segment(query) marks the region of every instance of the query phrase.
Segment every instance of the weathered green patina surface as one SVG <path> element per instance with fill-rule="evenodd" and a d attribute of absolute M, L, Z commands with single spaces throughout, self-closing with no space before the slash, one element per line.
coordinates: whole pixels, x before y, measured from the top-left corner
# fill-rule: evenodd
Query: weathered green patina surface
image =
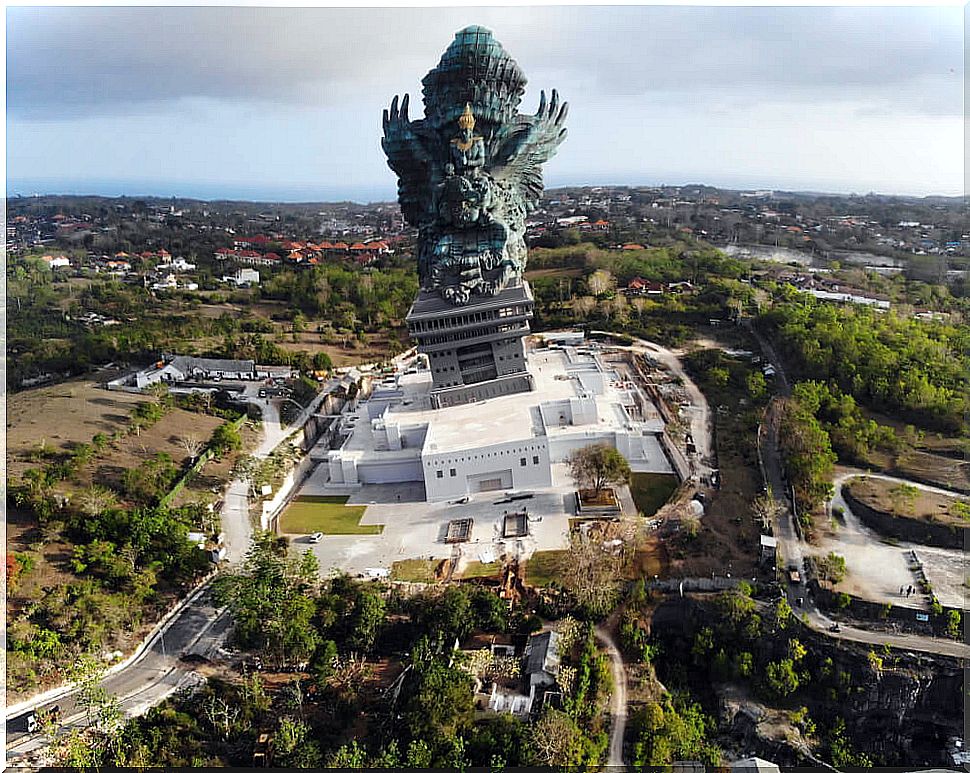
<path fill-rule="evenodd" d="M 383 117 L 384 137 L 382 143 L 389 165 L 399 176 L 399 199 L 406 221 L 419 229 L 418 266 L 422 288 L 439 292 L 442 298 L 455 305 L 465 305 L 476 295 L 494 295 L 521 282 L 527 259 L 525 216 L 537 206 L 543 188 L 541 165 L 552 157 L 567 133 L 564 124 L 567 108 L 554 89 L 549 102 L 542 91 L 538 113 L 529 116 L 517 112 L 526 84 L 524 73 L 487 29 L 473 25 L 458 32 L 436 68 L 423 78 L 425 118 L 411 121 L 408 115 L 409 97 L 395 98 Z"/>

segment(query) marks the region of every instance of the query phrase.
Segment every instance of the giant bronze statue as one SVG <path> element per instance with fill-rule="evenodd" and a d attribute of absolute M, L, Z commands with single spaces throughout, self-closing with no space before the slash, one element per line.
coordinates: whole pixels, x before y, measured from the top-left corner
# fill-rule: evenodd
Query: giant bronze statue
<path fill-rule="evenodd" d="M 439 63 L 423 80 L 425 118 L 411 121 L 408 114 L 409 97 L 395 98 L 383 117 L 383 146 L 389 165 L 399 177 L 399 201 L 406 221 L 418 229 L 418 269 L 422 289 L 436 292 L 447 302 L 460 307 L 470 303 L 477 296 L 494 296 L 521 282 L 528 254 L 524 239 L 526 215 L 537 207 L 543 188 L 541 165 L 553 156 L 565 136 L 566 103 L 560 103 L 555 89 L 548 103 L 543 91 L 536 115 L 517 114 L 527 80 L 518 66 L 486 29 L 474 25 L 459 32 Z"/>

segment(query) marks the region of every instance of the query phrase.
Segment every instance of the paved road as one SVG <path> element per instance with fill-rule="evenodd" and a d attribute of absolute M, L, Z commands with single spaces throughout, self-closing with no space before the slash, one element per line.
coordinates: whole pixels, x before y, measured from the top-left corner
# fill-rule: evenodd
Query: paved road
<path fill-rule="evenodd" d="M 174 691 L 199 679 L 181 656 L 193 654 L 208 657 L 214 654 L 226 637 L 231 624 L 228 614 L 214 607 L 211 590 L 207 588 L 181 607 L 161 631 L 153 636 L 141 655 L 121 669 L 105 678 L 104 685 L 110 693 L 119 696 L 122 706 L 131 717 L 164 700 Z M 69 692 L 22 704 L 6 717 L 7 764 L 38 754 L 47 744 L 42 734 L 26 735 L 27 716 L 32 712 L 60 706 L 63 729 L 82 726 L 84 718 L 76 709 L 75 699 Z M 240 562 L 248 549 L 252 534 L 252 525 L 249 513 L 247 482 L 234 479 L 228 487 L 222 512 L 222 527 L 230 565 Z M 264 436 L 253 454 L 261 458 L 269 455 L 281 441 L 304 422 L 324 398 L 322 392 L 289 427 L 280 427 L 278 407 L 274 402 L 262 403 Z"/>
<path fill-rule="evenodd" d="M 177 689 L 200 679 L 192 670 L 192 666 L 179 658 L 184 652 L 208 657 L 213 655 L 224 639 L 231 621 L 228 616 L 213 606 L 211 588 L 207 587 L 190 604 L 185 606 L 151 642 L 137 659 L 123 669 L 106 677 L 103 683 L 107 690 L 120 698 L 121 704 L 127 713 L 134 715 L 161 701 Z M 16 712 L 6 717 L 6 739 L 8 764 L 17 756 L 39 752 L 46 744 L 46 739 L 40 734 L 26 735 L 27 715 L 37 708 L 47 709 L 55 705 L 60 706 L 63 729 L 84 726 L 84 716 L 77 708 L 75 697 L 69 693 L 47 701 L 36 707 Z"/>
<path fill-rule="evenodd" d="M 607 766 L 611 768 L 623 768 L 623 745 L 628 712 L 627 682 L 626 674 L 621 656 L 617 647 L 609 632 L 604 627 L 598 627 L 595 632 L 596 638 L 605 648 L 611 660 L 611 666 L 614 689 L 611 698 L 611 731 Z"/>
<path fill-rule="evenodd" d="M 791 607 L 807 625 L 818 632 L 831 637 L 868 644 L 882 645 L 966 659 L 970 659 L 970 646 L 963 642 L 940 638 L 907 634 L 870 631 L 840 623 L 839 633 L 827 630 L 836 622 L 821 611 L 808 593 L 803 579 L 799 585 L 786 584 L 786 594 Z M 791 504 L 785 493 L 787 488 L 782 475 L 781 455 L 778 440 L 780 412 L 780 403 L 776 400 L 769 405 L 762 434 L 762 458 L 768 487 L 779 507 L 774 524 L 774 535 L 778 540 L 779 548 L 786 565 L 803 566 L 804 545 L 796 529 Z M 790 394 L 790 387 L 781 363 L 774 351 L 767 342 L 755 333 L 766 357 L 774 364 L 782 394 Z"/>

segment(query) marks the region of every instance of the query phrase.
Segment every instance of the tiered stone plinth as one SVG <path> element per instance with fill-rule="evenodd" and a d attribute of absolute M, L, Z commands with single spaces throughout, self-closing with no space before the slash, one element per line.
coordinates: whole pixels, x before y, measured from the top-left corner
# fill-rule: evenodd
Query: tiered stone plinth
<path fill-rule="evenodd" d="M 508 287 L 495 296 L 476 296 L 465 306 L 455 306 L 446 302 L 434 291 L 421 290 L 406 319 L 410 334 L 420 351 L 428 356 L 433 382 L 431 393 L 432 404 L 438 408 L 473 402 L 493 397 L 531 391 L 534 387 L 534 379 L 527 369 L 524 339 L 530 332 L 529 320 L 533 317 L 534 300 L 527 282 Z"/>

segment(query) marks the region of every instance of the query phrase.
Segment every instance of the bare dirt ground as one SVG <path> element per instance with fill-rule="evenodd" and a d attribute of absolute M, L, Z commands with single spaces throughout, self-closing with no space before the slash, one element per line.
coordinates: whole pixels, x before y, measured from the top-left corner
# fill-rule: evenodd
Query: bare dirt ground
<path fill-rule="evenodd" d="M 262 434 L 249 422 L 245 422 L 240 431 L 243 447 L 240 453 L 229 454 L 221 458 L 215 458 L 207 462 L 199 474 L 191 480 L 173 500 L 172 506 L 178 507 L 191 502 L 206 501 L 215 502 L 222 494 L 227 482 L 231 479 L 233 467 L 240 456 L 251 452 L 258 444 Z"/>
<path fill-rule="evenodd" d="M 391 356 L 390 338 L 381 334 L 368 334 L 364 343 L 351 338 L 347 347 L 337 343 L 322 343 L 321 334 L 314 332 L 296 333 L 296 341 L 293 340 L 293 335 L 288 333 L 285 340 L 278 342 L 279 346 L 290 351 L 304 350 L 310 353 L 325 352 L 331 359 L 335 367 L 341 367 L 384 360 Z M 402 343 L 403 348 L 408 348 L 408 343 Z"/>
<path fill-rule="evenodd" d="M 33 563 L 32 568 L 7 587 L 7 612 L 9 617 L 14 617 L 27 601 L 41 597 L 45 588 L 66 584 L 76 579 L 68 564 L 73 552 L 73 544 L 58 540 L 49 542 L 40 547 L 34 542 L 38 534 L 34 521 L 16 508 L 11 506 L 7 512 L 6 535 L 8 552 L 25 553 L 29 550 Z"/>
<path fill-rule="evenodd" d="M 849 488 L 853 496 L 874 509 L 891 514 L 897 517 L 960 526 L 965 526 L 967 522 L 956 514 L 954 506 L 958 502 L 967 500 L 924 490 L 914 490 L 911 498 L 905 496 L 900 490 L 901 484 L 874 478 L 854 478 L 849 481 Z"/>
<path fill-rule="evenodd" d="M 906 438 L 903 452 L 895 453 L 876 451 L 869 454 L 869 461 L 872 466 L 904 478 L 912 478 L 970 494 L 970 458 L 963 449 L 965 441 L 956 436 L 930 432 L 925 432 L 914 437 L 912 428 L 906 433 L 906 422 L 893 417 L 863 409 L 864 414 L 880 424 L 892 427 L 900 438 Z"/>
<path fill-rule="evenodd" d="M 25 458 L 26 453 L 44 444 L 52 450 L 67 451 L 76 444 L 89 442 L 98 431 L 110 434 L 126 426 L 132 409 L 138 404 L 147 401 L 146 397 L 100 389 L 94 380 L 82 379 L 11 394 L 7 400 L 7 449 L 8 479 L 17 477 L 32 463 Z"/>
<path fill-rule="evenodd" d="M 208 441 L 216 427 L 225 422 L 219 418 L 173 408 L 155 424 L 138 435 L 127 436 L 115 442 L 81 471 L 78 484 L 82 487 L 97 483 L 112 486 L 119 484 L 122 471 L 134 467 L 158 453 L 168 453 L 176 465 L 181 466 L 189 455 L 179 442 L 182 436 L 193 436 L 204 442 Z"/>
<path fill-rule="evenodd" d="M 527 280 L 531 280 L 552 277 L 573 278 L 582 276 L 583 270 L 579 268 L 546 268 L 544 269 L 538 269 L 526 272 L 525 277 Z"/>

